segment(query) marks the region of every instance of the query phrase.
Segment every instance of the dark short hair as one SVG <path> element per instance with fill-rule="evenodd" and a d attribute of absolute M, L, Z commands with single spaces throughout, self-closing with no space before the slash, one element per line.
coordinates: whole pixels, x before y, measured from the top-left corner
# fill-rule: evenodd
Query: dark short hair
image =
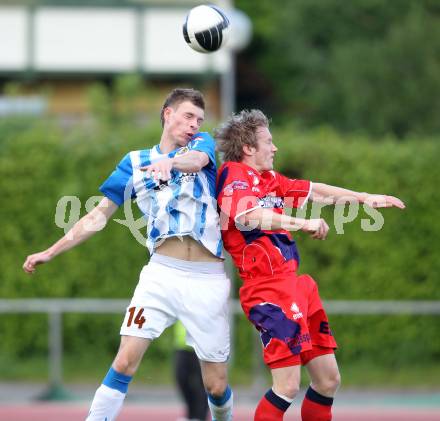
<path fill-rule="evenodd" d="M 259 127 L 269 127 L 269 120 L 263 112 L 256 109 L 251 110 L 243 110 L 237 114 L 234 114 L 219 127 L 214 130 L 214 136 L 216 140 L 218 150 L 222 155 L 223 161 L 230 161 L 241 162 L 244 156 L 243 147 L 245 145 L 257 148 L 257 143 L 256 132 Z"/>
<path fill-rule="evenodd" d="M 203 96 L 201 92 L 197 90 L 190 88 L 176 88 L 168 95 L 163 105 L 160 116 L 162 127 L 164 127 L 164 112 L 165 108 L 179 105 L 183 102 L 188 101 L 205 111 L 205 104 Z"/>

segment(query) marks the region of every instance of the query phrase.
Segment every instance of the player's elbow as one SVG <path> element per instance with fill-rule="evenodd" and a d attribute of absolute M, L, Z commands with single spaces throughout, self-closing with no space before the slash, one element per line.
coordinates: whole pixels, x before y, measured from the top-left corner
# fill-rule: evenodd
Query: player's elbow
<path fill-rule="evenodd" d="M 93 233 L 103 230 L 107 224 L 108 220 L 104 214 L 102 212 L 96 211 L 97 212 L 92 212 L 85 217 L 83 223 L 83 227 L 86 232 Z"/>
<path fill-rule="evenodd" d="M 192 172 L 198 172 L 202 170 L 209 163 L 209 159 L 206 153 L 205 153 L 198 151 L 192 151 L 191 157 L 192 163 L 191 173 Z"/>
<path fill-rule="evenodd" d="M 204 153 L 197 153 L 195 161 L 195 165 L 196 169 L 194 172 L 198 172 L 202 170 L 209 162 L 209 160 L 208 156 Z"/>

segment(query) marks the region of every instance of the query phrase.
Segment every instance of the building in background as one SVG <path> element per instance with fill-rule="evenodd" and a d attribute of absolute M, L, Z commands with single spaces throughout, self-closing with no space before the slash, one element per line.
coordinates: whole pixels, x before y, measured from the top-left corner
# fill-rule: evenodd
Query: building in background
<path fill-rule="evenodd" d="M 0 116 L 18 111 L 40 113 L 43 109 L 52 114 L 80 117 L 88 114 L 88 93 L 92 85 L 101 82 L 113 90 L 117 78 L 122 75 L 138 74 L 150 94 L 139 100 L 138 107 L 139 112 L 157 111 L 160 106 L 158 102 L 163 98 L 162 91 L 168 91 L 171 85 L 195 86 L 204 91 L 208 98 L 208 115 L 214 118 L 220 117 L 222 112 L 221 97 L 221 82 L 224 75 L 230 74 L 233 61 L 229 50 L 224 49 L 213 54 L 196 53 L 187 46 L 182 35 L 182 26 L 187 10 L 201 2 L 190 0 L 173 1 L 161 0 L 87 0 L 68 1 L 64 0 L 32 1 L 0 1 Z M 233 6 L 229 0 L 220 0 L 211 2 L 227 10 Z"/>

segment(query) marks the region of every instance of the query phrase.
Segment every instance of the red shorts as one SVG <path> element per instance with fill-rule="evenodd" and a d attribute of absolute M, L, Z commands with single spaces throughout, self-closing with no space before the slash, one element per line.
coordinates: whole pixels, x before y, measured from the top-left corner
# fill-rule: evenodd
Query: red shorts
<path fill-rule="evenodd" d="M 247 317 L 260 333 L 263 346 L 264 361 L 271 368 L 276 368 L 301 364 L 304 365 L 317 356 L 332 353 L 337 346 L 336 342 L 329 327 L 328 319 L 319 296 L 317 284 L 310 276 L 306 275 L 299 276 L 292 272 L 287 275 L 283 275 L 270 278 L 246 280 L 240 290 L 240 302 Z"/>

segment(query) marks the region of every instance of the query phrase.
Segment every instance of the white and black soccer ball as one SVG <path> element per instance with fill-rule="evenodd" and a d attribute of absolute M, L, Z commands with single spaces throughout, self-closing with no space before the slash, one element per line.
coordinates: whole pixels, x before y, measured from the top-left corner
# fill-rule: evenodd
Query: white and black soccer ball
<path fill-rule="evenodd" d="M 210 53 L 218 50 L 225 44 L 230 28 L 230 22 L 224 11 L 216 6 L 210 5 L 201 5 L 191 9 L 187 15 L 183 27 L 183 35 L 186 42 L 191 48 L 200 53 Z"/>

